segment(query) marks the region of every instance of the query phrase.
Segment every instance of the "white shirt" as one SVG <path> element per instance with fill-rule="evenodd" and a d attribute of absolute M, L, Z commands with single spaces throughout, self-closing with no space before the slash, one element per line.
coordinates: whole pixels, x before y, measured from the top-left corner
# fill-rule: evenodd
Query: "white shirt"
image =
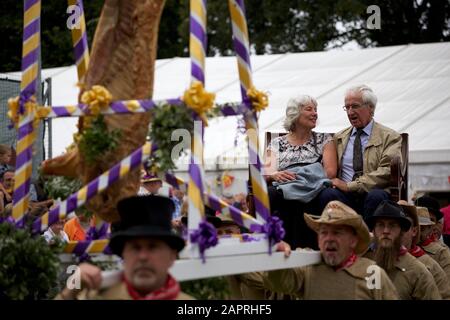
<path fill-rule="evenodd" d="M 51 228 L 48 228 L 44 233 L 43 235 L 46 241 L 49 243 L 55 238 L 59 238 L 61 241 L 65 242 L 69 242 L 69 238 L 67 234 L 62 230 L 60 231 L 59 235 L 56 235 Z"/>

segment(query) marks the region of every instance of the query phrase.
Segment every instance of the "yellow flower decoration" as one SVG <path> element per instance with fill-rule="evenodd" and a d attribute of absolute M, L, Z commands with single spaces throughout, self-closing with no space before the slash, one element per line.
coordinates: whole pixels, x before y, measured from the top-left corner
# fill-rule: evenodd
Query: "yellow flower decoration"
<path fill-rule="evenodd" d="M 33 123 L 34 128 L 37 128 L 40 120 L 48 116 L 51 111 L 50 107 L 42 107 L 44 106 L 39 107 L 36 102 L 34 95 L 25 104 L 25 114 L 32 115 L 34 116 Z M 19 121 L 19 97 L 18 97 L 8 99 L 8 104 L 9 110 L 7 114 L 14 124 L 17 129 Z"/>
<path fill-rule="evenodd" d="M 109 106 L 111 102 L 112 98 L 111 94 L 105 87 L 98 85 L 94 85 L 91 89 L 84 92 L 81 97 L 81 101 L 83 104 L 87 104 L 91 114 L 95 116 L 99 115 L 102 110 L 106 110 Z"/>
<path fill-rule="evenodd" d="M 247 95 L 249 98 L 252 104 L 253 110 L 257 112 L 263 111 L 268 105 L 268 97 L 266 93 L 261 91 L 259 91 L 253 86 L 251 86 L 247 91 Z"/>
<path fill-rule="evenodd" d="M 197 113 L 204 123 L 206 127 L 207 125 L 206 113 L 213 107 L 215 98 L 215 94 L 207 92 L 203 87 L 203 83 L 195 81 L 191 84 L 190 88 L 185 91 L 182 99 L 186 104 L 190 108 Z"/>
<path fill-rule="evenodd" d="M 17 128 L 19 120 L 19 97 L 17 96 L 18 97 L 8 99 L 8 106 L 9 110 L 7 113 L 8 116 L 12 121 L 15 125 L 16 129 Z"/>

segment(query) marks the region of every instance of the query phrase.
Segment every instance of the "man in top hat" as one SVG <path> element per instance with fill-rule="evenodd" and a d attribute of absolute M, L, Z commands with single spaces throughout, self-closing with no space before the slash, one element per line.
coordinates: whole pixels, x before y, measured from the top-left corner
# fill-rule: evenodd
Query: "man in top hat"
<path fill-rule="evenodd" d="M 371 260 L 357 256 L 367 250 L 370 239 L 369 232 L 366 225 L 360 216 L 353 209 L 338 201 L 332 201 L 327 204 L 319 219 L 304 213 L 306 224 L 317 233 L 319 246 L 322 257 L 322 263 L 299 268 L 271 271 L 265 273 L 264 284 L 271 291 L 293 295 L 303 299 L 347 299 L 351 300 L 360 299 L 399 299 L 396 290 L 386 273 Z M 277 251 L 284 251 L 287 256 L 291 253 L 288 243 L 282 242 L 278 246 Z M 380 282 L 373 284 L 371 276 L 376 273 Z"/>
<path fill-rule="evenodd" d="M 373 214 L 367 219 L 367 223 L 374 236 L 374 241 L 365 256 L 375 260 L 377 264 L 385 270 L 395 286 L 401 300 L 420 300 L 441 299 L 441 296 L 432 276 L 425 266 L 412 256 L 402 244 L 402 237 L 404 233 L 410 229 L 411 223 L 407 218 L 401 206 L 391 200 L 382 201 Z"/>
<path fill-rule="evenodd" d="M 433 229 L 436 239 L 440 239 L 442 235 L 443 227 L 443 215 L 440 210 L 440 206 L 438 200 L 432 197 L 428 196 L 423 196 L 416 199 L 415 204 L 416 206 L 423 207 L 427 208 L 429 213 L 430 219 L 435 223 Z"/>
<path fill-rule="evenodd" d="M 162 181 L 157 175 L 151 174 L 145 174 L 141 179 L 141 184 L 140 188 L 137 194 L 141 196 L 146 195 L 157 195 L 162 186 Z"/>
<path fill-rule="evenodd" d="M 111 237 L 109 245 L 113 253 L 123 257 L 123 274 L 120 282 L 105 290 L 99 291 L 101 284 L 101 270 L 95 266 L 86 263 L 80 265 L 80 273 L 82 290 L 78 290 L 66 288 L 56 297 L 60 299 L 73 299 L 77 298 L 119 300 L 160 300 L 191 299 L 188 295 L 181 292 L 178 282 L 172 277 L 168 271 L 177 258 L 177 253 L 183 249 L 185 245 L 184 240 L 171 231 L 171 216 L 175 206 L 172 201 L 164 196 L 137 196 L 124 199 L 119 202 L 117 206 L 121 220 Z"/>
<path fill-rule="evenodd" d="M 411 227 L 403 234 L 402 243 L 408 250 L 408 252 L 412 255 L 419 261 L 425 265 L 432 275 L 441 295 L 442 299 L 450 299 L 450 284 L 444 271 L 437 262 L 433 259 L 420 247 L 417 244 L 420 238 L 420 228 L 417 209 L 414 205 L 408 204 L 405 200 L 400 200 L 398 203 L 402 208 L 405 214 L 411 223 Z"/>
<path fill-rule="evenodd" d="M 430 218 L 429 212 L 427 208 L 423 207 L 417 207 L 417 211 L 419 219 L 420 229 L 420 237 L 419 246 L 432 258 L 437 262 L 445 272 L 447 276 L 448 281 L 450 281 L 450 252 L 448 248 L 440 243 L 436 238 L 433 227 L 434 223 Z"/>

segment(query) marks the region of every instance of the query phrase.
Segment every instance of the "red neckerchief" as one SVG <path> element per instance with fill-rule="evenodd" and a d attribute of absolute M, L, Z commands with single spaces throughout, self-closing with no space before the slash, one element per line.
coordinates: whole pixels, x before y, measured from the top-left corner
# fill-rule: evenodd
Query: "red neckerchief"
<path fill-rule="evenodd" d="M 336 270 L 334 271 L 339 271 L 345 268 L 347 268 L 351 266 L 356 262 L 357 258 L 358 257 L 354 254 L 356 253 L 352 253 L 347 259 L 338 266 L 334 268 Z"/>
<path fill-rule="evenodd" d="M 174 300 L 178 295 L 180 291 L 180 287 L 177 281 L 169 274 L 166 282 L 163 287 L 144 296 L 140 295 L 127 280 L 124 276 L 123 281 L 125 282 L 127 289 L 128 293 L 129 293 L 133 300 Z"/>
<path fill-rule="evenodd" d="M 402 245 L 400 248 L 399 254 L 398 255 L 399 257 L 405 255 L 407 252 L 408 254 L 408 249 L 404 246 Z"/>
<path fill-rule="evenodd" d="M 430 244 L 431 243 L 436 241 L 437 239 L 434 234 L 431 234 L 422 242 L 421 246 L 424 247 Z"/>
<path fill-rule="evenodd" d="M 426 254 L 424 250 L 418 246 L 416 245 L 414 245 L 409 251 L 410 254 L 417 258 L 422 256 Z"/>

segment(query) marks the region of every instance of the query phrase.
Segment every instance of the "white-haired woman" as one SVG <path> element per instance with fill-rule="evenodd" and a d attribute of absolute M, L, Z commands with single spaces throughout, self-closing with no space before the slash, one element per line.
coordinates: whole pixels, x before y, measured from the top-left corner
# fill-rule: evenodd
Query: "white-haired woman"
<path fill-rule="evenodd" d="M 288 168 L 320 162 L 323 166 L 325 173 L 329 179 L 335 178 L 337 171 L 337 157 L 336 150 L 331 134 L 312 131 L 316 126 L 318 116 L 317 109 L 317 101 L 312 97 L 305 94 L 289 100 L 286 110 L 286 117 L 284 121 L 284 127 L 288 134 L 272 139 L 266 151 L 265 172 L 265 179 L 269 184 L 269 194 L 272 213 L 280 216 L 283 221 L 286 232 L 285 240 L 293 247 L 306 247 L 317 248 L 317 235 L 305 225 L 303 214 L 306 205 L 299 201 L 284 199 L 281 190 L 271 186 L 271 182 L 284 182 L 296 179 L 294 174 Z"/>

